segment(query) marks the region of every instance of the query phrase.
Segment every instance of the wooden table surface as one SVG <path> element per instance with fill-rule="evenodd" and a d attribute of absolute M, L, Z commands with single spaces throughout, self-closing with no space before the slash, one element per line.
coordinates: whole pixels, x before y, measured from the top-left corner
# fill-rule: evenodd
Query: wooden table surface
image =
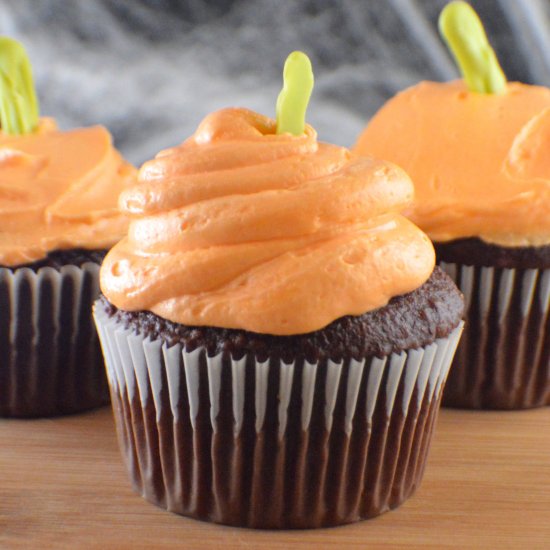
<path fill-rule="evenodd" d="M 256 531 L 224 527 L 183 518 L 158 509 L 131 491 L 118 451 L 110 410 L 106 408 L 88 414 L 64 418 L 26 421 L 0 419 L 0 546 L 1 550 L 23 548 L 175 549 L 276 549 L 373 548 L 550 549 L 550 408 L 519 412 L 486 413 L 446 410 L 441 412 L 423 484 L 415 496 L 398 509 L 373 520 L 339 528 L 305 531 Z"/>

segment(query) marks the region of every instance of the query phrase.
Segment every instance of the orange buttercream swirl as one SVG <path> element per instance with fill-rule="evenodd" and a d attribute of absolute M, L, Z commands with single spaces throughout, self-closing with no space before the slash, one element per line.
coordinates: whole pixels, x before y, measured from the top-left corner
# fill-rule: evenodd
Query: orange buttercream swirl
<path fill-rule="evenodd" d="M 101 288 L 110 301 L 123 310 L 148 310 L 174 322 L 190 325 L 207 325 L 281 335 L 304 333 L 320 329 L 341 316 L 361 314 L 386 304 L 394 296 L 414 290 L 428 278 L 434 266 L 434 253 L 430 241 L 418 228 L 397 213 L 412 200 L 413 187 L 404 172 L 393 165 L 368 158 L 351 159 L 347 149 L 317 142 L 315 130 L 308 126 L 303 136 L 275 135 L 275 121 L 243 109 L 226 109 L 206 117 L 194 135 L 178 147 L 164 151 L 141 168 L 137 185 L 123 192 L 119 200 L 122 209 L 131 216 L 128 236 L 112 249 L 101 268 Z"/>
<path fill-rule="evenodd" d="M 470 93 L 461 80 L 447 83 L 424 82 L 401 93 L 387 103 L 374 117 L 361 136 L 354 151 L 360 154 L 372 154 L 396 163 L 408 172 L 415 186 L 415 204 L 407 214 L 435 241 L 445 241 L 468 237 L 479 237 L 488 242 L 506 246 L 537 246 L 550 244 L 550 88 L 509 82 L 505 93 L 497 95 Z"/>
<path fill-rule="evenodd" d="M 62 132 L 58 130 L 53 119 L 42 119 L 36 132 L 24 135 L 8 135 L 0 132 L 0 265 L 13 266 L 41 259 L 53 250 L 72 248 L 108 248 L 124 235 L 128 224 L 127 218 L 118 211 L 117 200 L 121 191 L 135 180 L 136 170 L 121 158 L 120 154 L 113 148 L 109 131 L 99 126 Z"/>

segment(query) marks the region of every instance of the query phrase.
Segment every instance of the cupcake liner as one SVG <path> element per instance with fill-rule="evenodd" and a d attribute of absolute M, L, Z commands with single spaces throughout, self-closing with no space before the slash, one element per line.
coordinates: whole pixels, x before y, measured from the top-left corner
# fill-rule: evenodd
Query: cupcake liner
<path fill-rule="evenodd" d="M 28 268 L 10 269 L 0 267 L 0 417 L 28 417 L 51 416 L 78 412 L 108 403 L 108 391 L 101 352 L 91 314 L 92 304 L 99 294 L 98 281 L 99 265 L 92 263 L 86 263 L 81 267 L 70 265 L 59 270 L 49 267 L 41 268 L 36 272 Z"/>
<path fill-rule="evenodd" d="M 495 268 L 440 262 L 440 266 L 453 278 L 464 294 L 466 326 L 452 366 L 443 399 L 443 406 L 482 409 L 519 409 L 550 405 L 550 270 Z"/>
<path fill-rule="evenodd" d="M 370 357 L 361 360 L 308 362 L 301 360 L 288 363 L 273 359 L 262 362 L 249 355 L 235 359 L 225 352 L 209 357 L 204 347 L 188 351 L 178 344 L 170 347 L 126 329 L 97 306 L 94 314 L 104 352 L 119 442 L 134 489 L 152 503 L 176 513 L 218 523 L 257 528 L 306 528 L 344 524 L 377 515 L 401 504 L 420 484 L 442 390 L 462 328 L 458 327 L 447 337 L 424 348 L 380 358 Z"/>

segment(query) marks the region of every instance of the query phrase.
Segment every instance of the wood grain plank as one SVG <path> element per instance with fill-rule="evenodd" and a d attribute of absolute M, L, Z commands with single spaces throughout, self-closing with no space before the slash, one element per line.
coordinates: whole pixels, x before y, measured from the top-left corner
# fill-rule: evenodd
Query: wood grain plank
<path fill-rule="evenodd" d="M 310 531 L 269 532 L 229 528 L 191 520 L 170 514 L 147 503 L 131 491 L 119 454 L 110 411 L 105 409 L 79 416 L 31 421 L 0 420 L 0 548 L 72 548 L 130 549 L 153 548 L 217 549 L 360 548 L 497 548 L 550 549 L 550 408 L 518 412 L 474 412 L 445 410 L 441 412 L 424 482 L 417 494 L 399 509 L 374 520 L 339 528 Z"/>

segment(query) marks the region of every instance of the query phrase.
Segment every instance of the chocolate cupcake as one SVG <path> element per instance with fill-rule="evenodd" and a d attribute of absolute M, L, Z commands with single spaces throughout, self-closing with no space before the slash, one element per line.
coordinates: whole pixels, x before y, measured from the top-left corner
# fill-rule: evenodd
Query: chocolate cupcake
<path fill-rule="evenodd" d="M 96 303 L 94 313 L 105 357 L 119 442 L 134 488 L 148 500 L 172 512 L 219 523 L 256 528 L 304 528 L 337 525 L 372 517 L 399 505 L 414 492 L 421 479 L 447 371 L 461 332 L 462 296 L 446 274 L 434 268 L 434 249 L 425 235 L 397 212 L 412 198 L 412 184 L 401 170 L 385 162 L 351 157 L 346 149 L 317 142 L 314 130 L 308 126 L 299 134 L 277 133 L 275 121 L 243 109 L 226 109 L 206 117 L 193 137 L 142 166 L 136 187 L 122 193 L 120 204 L 131 217 L 128 236 L 109 252 L 101 269 L 102 298 Z"/>
<path fill-rule="evenodd" d="M 407 213 L 434 241 L 438 262 L 454 279 L 464 294 L 466 305 L 466 328 L 451 371 L 443 400 L 444 405 L 479 409 L 518 409 L 550 405 L 550 164 L 548 150 L 550 131 L 550 90 L 544 87 L 506 82 L 497 64 L 481 74 L 470 74 L 462 67 L 466 80 L 446 83 L 424 82 L 397 95 L 376 114 L 360 138 L 355 149 L 358 153 L 377 155 L 396 163 L 408 172 L 415 184 L 415 203 Z M 458 1 L 443 11 L 440 25 L 458 60 L 463 63 L 453 32 L 464 33 L 460 40 L 467 40 L 475 24 L 483 31 L 477 18 L 470 26 L 453 28 L 455 14 L 476 18 L 469 7 Z M 483 60 L 495 55 L 486 49 Z M 475 83 L 487 85 L 485 89 L 475 89 Z"/>
<path fill-rule="evenodd" d="M 0 416 L 15 417 L 50 416 L 77 412 L 108 403 L 108 393 L 101 353 L 91 315 L 91 307 L 99 292 L 99 266 L 108 249 L 126 231 L 127 221 L 117 208 L 117 196 L 135 177 L 135 169 L 125 162 L 113 148 L 110 134 L 102 126 L 61 132 L 52 119 L 39 119 L 32 82 L 27 82 L 31 71 L 28 66 L 20 73 L 10 74 L 10 82 L 19 96 L 13 109 L 24 108 L 19 117 L 1 119 L 0 154 Z M 4 60 L 11 59 L 15 67 L 29 65 L 24 51 L 16 42 L 3 38 L 0 42 Z"/>

